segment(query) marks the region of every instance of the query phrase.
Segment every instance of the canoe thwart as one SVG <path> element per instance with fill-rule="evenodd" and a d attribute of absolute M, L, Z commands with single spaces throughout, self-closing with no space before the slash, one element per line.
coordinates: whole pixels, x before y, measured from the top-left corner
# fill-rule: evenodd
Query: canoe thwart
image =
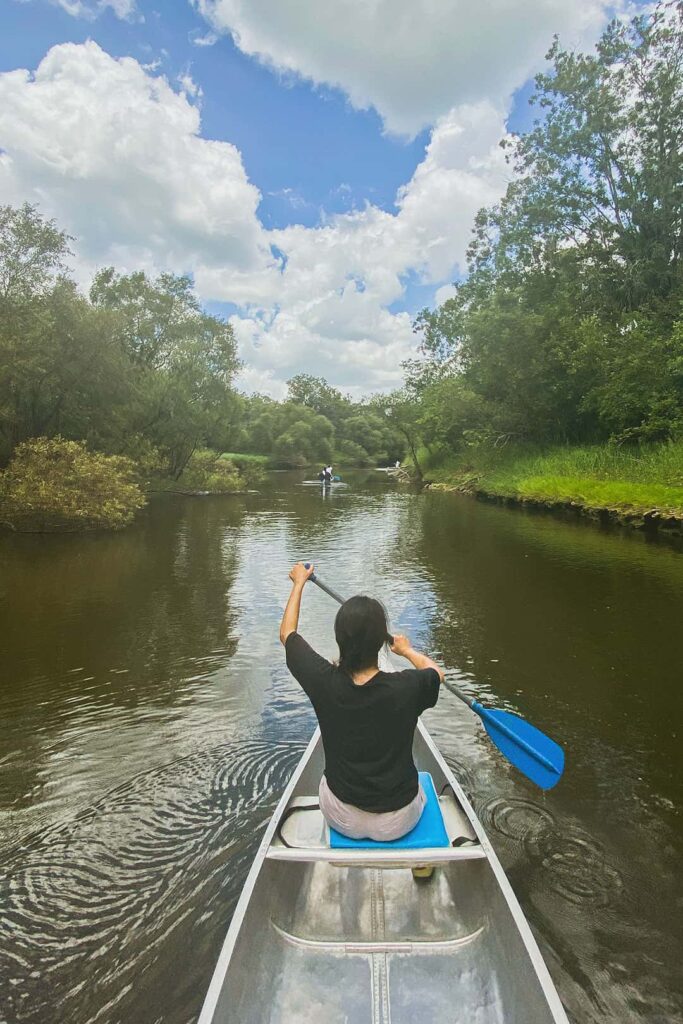
<path fill-rule="evenodd" d="M 387 954 L 430 955 L 443 952 L 452 952 L 473 942 L 481 937 L 486 926 L 482 925 L 466 935 L 449 938 L 425 939 L 406 941 L 385 941 L 380 943 L 375 941 L 352 941 L 323 939 L 312 939 L 287 931 L 271 920 L 270 924 L 277 935 L 289 945 L 315 951 L 340 952 L 346 955 L 366 955 L 376 953 Z"/>

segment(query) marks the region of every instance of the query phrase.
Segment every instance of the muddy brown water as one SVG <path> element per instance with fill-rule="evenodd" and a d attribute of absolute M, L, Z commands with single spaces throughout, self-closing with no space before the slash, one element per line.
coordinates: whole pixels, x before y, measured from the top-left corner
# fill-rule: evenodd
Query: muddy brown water
<path fill-rule="evenodd" d="M 10 1024 L 188 1024 L 195 1021 L 238 894 L 273 806 L 315 725 L 311 709 L 286 670 L 277 636 L 291 562 L 305 556 L 340 593 L 367 592 L 382 597 L 395 626 L 450 667 L 451 678 L 479 698 L 524 715 L 566 745 L 567 771 L 559 787 L 544 796 L 501 759 L 467 709 L 447 692 L 425 720 L 470 795 L 512 881 L 573 1022 L 670 1024 L 683 1019 L 681 856 L 681 700 L 683 636 L 683 554 L 629 533 L 481 504 L 455 495 L 399 493 L 379 472 L 349 476 L 349 487 L 326 493 L 300 485 L 301 474 L 272 474 L 259 495 L 158 499 L 129 530 L 108 536 L 0 536 L 0 1021 Z M 301 631 L 331 657 L 333 602 L 312 587 L 305 593 Z"/>

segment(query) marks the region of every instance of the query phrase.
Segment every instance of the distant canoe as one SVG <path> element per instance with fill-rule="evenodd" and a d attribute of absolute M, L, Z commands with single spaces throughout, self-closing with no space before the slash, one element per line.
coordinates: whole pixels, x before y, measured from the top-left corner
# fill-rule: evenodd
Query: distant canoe
<path fill-rule="evenodd" d="M 343 488 L 348 487 L 348 484 L 342 481 L 333 480 L 329 482 L 317 480 L 308 480 L 301 482 L 300 486 L 313 486 L 324 487 Z"/>

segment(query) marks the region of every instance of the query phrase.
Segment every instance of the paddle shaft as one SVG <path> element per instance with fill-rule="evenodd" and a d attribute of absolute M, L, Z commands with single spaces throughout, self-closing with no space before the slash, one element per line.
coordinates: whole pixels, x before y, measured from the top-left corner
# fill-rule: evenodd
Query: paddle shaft
<path fill-rule="evenodd" d="M 322 581 L 313 573 L 309 578 L 309 580 L 317 585 L 322 590 L 330 596 L 340 604 L 344 603 L 345 599 L 334 590 Z M 308 569 L 308 562 L 306 565 Z"/>

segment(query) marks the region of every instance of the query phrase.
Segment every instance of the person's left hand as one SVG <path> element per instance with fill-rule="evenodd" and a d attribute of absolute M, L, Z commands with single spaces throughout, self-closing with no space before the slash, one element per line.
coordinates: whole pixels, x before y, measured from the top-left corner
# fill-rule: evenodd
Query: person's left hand
<path fill-rule="evenodd" d="M 393 641 L 390 645 L 391 651 L 399 656 L 406 657 L 408 656 L 408 652 L 412 650 L 411 642 L 407 636 L 400 634 L 394 634 Z"/>
<path fill-rule="evenodd" d="M 308 568 L 301 562 L 297 562 L 290 571 L 289 577 L 295 585 L 299 585 L 303 586 L 313 573 L 314 571 L 314 567 L 311 563 Z"/>

